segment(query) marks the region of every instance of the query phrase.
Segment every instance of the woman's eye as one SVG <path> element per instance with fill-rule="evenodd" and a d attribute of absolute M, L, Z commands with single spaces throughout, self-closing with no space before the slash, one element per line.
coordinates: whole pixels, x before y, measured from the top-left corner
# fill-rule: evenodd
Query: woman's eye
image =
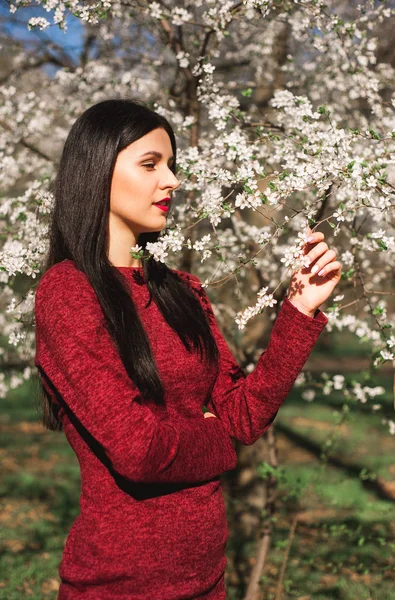
<path fill-rule="evenodd" d="M 154 168 L 155 166 L 155 164 L 154 163 L 151 163 L 147 164 L 142 165 L 145 167 Z"/>

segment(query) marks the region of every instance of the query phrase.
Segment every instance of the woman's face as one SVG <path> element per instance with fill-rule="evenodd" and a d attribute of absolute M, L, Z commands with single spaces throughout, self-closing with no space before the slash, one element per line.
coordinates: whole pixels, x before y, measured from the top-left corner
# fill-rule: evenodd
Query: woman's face
<path fill-rule="evenodd" d="M 131 144 L 118 154 L 113 173 L 110 196 L 110 212 L 109 216 L 110 234 L 111 238 L 128 236 L 131 245 L 135 245 L 139 234 L 145 232 L 153 232 L 160 231 L 165 228 L 168 212 L 154 204 L 166 198 L 171 198 L 173 191 L 181 184 L 170 169 L 173 161 L 173 153 L 170 139 L 164 128 L 157 128 Z M 130 232 L 136 240 L 134 244 Z"/>

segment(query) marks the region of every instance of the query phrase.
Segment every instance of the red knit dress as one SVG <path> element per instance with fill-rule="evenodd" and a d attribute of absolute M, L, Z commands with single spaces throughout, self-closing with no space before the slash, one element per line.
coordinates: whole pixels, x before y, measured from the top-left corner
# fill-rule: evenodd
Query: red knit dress
<path fill-rule="evenodd" d="M 201 361 L 196 352 L 188 353 L 178 336 L 166 322 L 154 301 L 146 307 L 149 295 L 142 268 L 117 267 L 125 277 L 140 317 L 145 328 L 165 391 L 165 407 L 142 401 L 138 387 L 129 378 L 105 325 L 103 312 L 87 277 L 68 259 L 51 267 L 40 279 L 35 298 L 36 334 L 36 364 L 42 373 L 48 390 L 56 389 L 63 402 L 60 413 L 65 434 L 79 461 L 81 472 L 80 512 L 67 538 L 59 571 L 61 582 L 58 600 L 189 600 L 195 598 L 218 600 L 226 598 L 224 583 L 228 530 L 220 474 L 236 467 L 237 459 L 231 437 L 247 445 L 255 442 L 270 425 L 328 320 L 321 311 L 313 319 L 301 313 L 285 298 L 274 325 L 268 346 L 259 359 L 254 370 L 246 376 L 235 360 L 217 325 L 209 300 L 197 277 L 186 272 L 174 271 L 197 294 L 209 318 L 221 356 L 217 366 Z M 205 418 L 201 407 L 205 406 L 219 418 Z"/>

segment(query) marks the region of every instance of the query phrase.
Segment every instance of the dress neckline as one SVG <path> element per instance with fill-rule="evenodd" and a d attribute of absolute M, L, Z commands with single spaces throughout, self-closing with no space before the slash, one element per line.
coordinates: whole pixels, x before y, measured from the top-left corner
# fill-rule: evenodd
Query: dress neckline
<path fill-rule="evenodd" d="M 115 268 L 119 269 L 134 270 L 138 270 L 142 271 L 145 269 L 141 266 L 142 267 L 126 266 L 115 266 Z"/>

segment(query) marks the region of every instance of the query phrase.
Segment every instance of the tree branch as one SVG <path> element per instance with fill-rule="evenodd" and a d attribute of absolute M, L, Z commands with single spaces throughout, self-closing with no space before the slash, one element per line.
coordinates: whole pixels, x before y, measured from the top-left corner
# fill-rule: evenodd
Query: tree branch
<path fill-rule="evenodd" d="M 27 148 L 42 158 L 52 163 L 54 162 L 53 158 L 49 156 L 41 150 L 32 145 L 31 143 L 24 138 L 21 138 L 17 141 L 20 143 L 25 147 Z M 13 132 L 13 129 L 5 122 L 1 120 L 0 121 L 0 127 L 2 127 L 8 131 Z"/>

